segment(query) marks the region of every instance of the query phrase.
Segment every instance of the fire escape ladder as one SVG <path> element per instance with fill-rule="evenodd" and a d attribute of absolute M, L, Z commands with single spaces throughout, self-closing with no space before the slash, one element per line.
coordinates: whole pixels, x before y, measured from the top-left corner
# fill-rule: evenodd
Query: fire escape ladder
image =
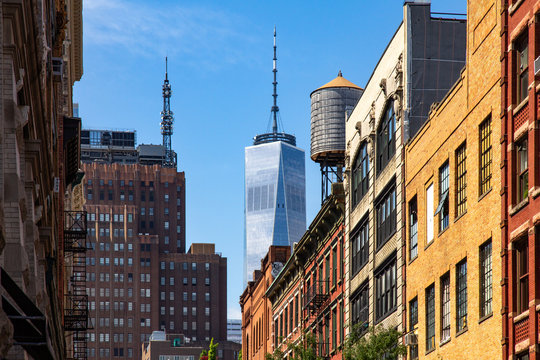
<path fill-rule="evenodd" d="M 66 267 L 72 269 L 68 273 L 69 275 L 67 292 L 65 298 L 64 330 L 72 333 L 72 345 L 71 354 L 68 355 L 68 359 L 87 359 L 87 337 L 86 332 L 89 328 L 88 315 L 88 296 L 86 292 L 86 281 L 87 275 L 86 271 L 87 231 L 87 219 L 85 211 L 65 211 L 64 234 L 64 250 L 66 262 Z"/>

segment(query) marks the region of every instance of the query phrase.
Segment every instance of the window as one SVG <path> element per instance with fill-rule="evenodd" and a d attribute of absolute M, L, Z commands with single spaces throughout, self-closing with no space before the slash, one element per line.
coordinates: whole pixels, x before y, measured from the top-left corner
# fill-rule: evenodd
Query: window
<path fill-rule="evenodd" d="M 334 247 L 332 250 L 332 282 L 333 286 L 336 286 L 337 284 L 337 247 Z"/>
<path fill-rule="evenodd" d="M 450 312 L 450 277 L 449 272 L 442 277 L 440 281 L 441 290 L 441 343 L 450 339 L 450 329 L 451 325 Z"/>
<path fill-rule="evenodd" d="M 516 187 L 517 191 L 516 195 L 517 199 L 517 203 L 528 198 L 528 147 L 527 138 L 526 136 L 521 140 L 516 143 L 516 176 L 517 174 L 516 183 Z"/>
<path fill-rule="evenodd" d="M 515 250 L 515 271 L 516 277 L 514 282 L 517 286 L 516 293 L 516 310 L 518 314 L 522 313 L 528 309 L 529 299 L 529 290 L 528 277 L 529 273 L 528 254 L 528 239 L 526 238 L 516 243 Z"/>
<path fill-rule="evenodd" d="M 467 328 L 467 263 L 465 259 L 456 266 L 456 303 L 457 325 L 457 333 Z"/>
<path fill-rule="evenodd" d="M 357 329 L 362 333 L 368 329 L 369 321 L 369 285 L 367 282 L 361 286 L 359 291 L 354 295 L 351 301 L 352 325 L 358 327 Z"/>
<path fill-rule="evenodd" d="M 367 193 L 369 180 L 368 179 L 369 163 L 369 159 L 367 149 L 367 144 L 365 141 L 361 146 L 358 154 L 353 165 L 352 190 L 352 202 L 353 208 L 357 205 L 364 195 Z"/>
<path fill-rule="evenodd" d="M 435 346 L 435 289 L 434 284 L 426 289 L 425 300 L 426 306 L 426 351 L 434 350 Z"/>
<path fill-rule="evenodd" d="M 418 226 L 417 205 L 417 201 L 416 196 L 409 201 L 409 260 L 416 258 L 418 254 Z"/>
<path fill-rule="evenodd" d="M 391 261 L 387 261 L 387 263 L 382 265 L 377 271 L 375 275 L 376 285 L 376 320 L 381 320 L 395 310 L 397 301 L 396 267 L 396 261 L 394 256 Z"/>
<path fill-rule="evenodd" d="M 368 262 L 369 254 L 369 224 L 367 216 L 362 222 L 357 232 L 353 235 L 351 243 L 352 257 L 352 270 L 353 276 L 357 274 L 364 265 Z"/>
<path fill-rule="evenodd" d="M 434 215 L 439 215 L 439 232 L 444 231 L 449 225 L 449 207 L 448 203 L 449 185 L 449 164 L 447 160 L 439 169 L 439 203 Z"/>
<path fill-rule="evenodd" d="M 433 203 L 434 205 L 433 182 L 426 188 L 426 243 L 428 244 L 433 241 L 434 237 L 434 214 Z"/>
<path fill-rule="evenodd" d="M 467 184 L 466 179 L 466 143 L 461 144 L 455 152 L 456 164 L 456 218 L 462 215 L 466 212 L 466 199 L 467 201 L 466 188 Z"/>
<path fill-rule="evenodd" d="M 488 192 L 491 188 L 491 176 L 492 178 L 491 169 L 492 160 L 491 157 L 491 151 L 492 147 L 491 142 L 491 116 L 490 116 L 480 124 L 479 132 L 480 134 L 480 196 Z"/>
<path fill-rule="evenodd" d="M 389 101 L 386 107 L 386 109 L 380 125 L 377 131 L 377 142 L 376 146 L 377 152 L 377 174 L 379 174 L 386 166 L 395 153 L 395 119 L 393 107 L 393 101 Z"/>
<path fill-rule="evenodd" d="M 386 243 L 396 230 L 396 192 L 394 187 L 392 186 L 382 197 L 378 202 L 376 206 L 377 220 L 377 247 L 379 248 Z"/>
<path fill-rule="evenodd" d="M 515 46 L 516 48 L 516 77 L 515 75 L 516 83 L 516 99 L 518 104 L 527 98 L 529 81 L 528 80 L 528 37 L 526 31 L 516 42 Z"/>
<path fill-rule="evenodd" d="M 409 302 L 409 331 L 412 332 L 416 329 L 418 322 L 418 300 L 415 296 L 415 298 Z M 418 357 L 418 344 L 414 344 L 409 347 L 410 360 L 411 359 L 417 359 Z"/>
<path fill-rule="evenodd" d="M 529 353 L 527 352 L 526 352 L 516 355 L 516 360 L 529 360 Z"/>
<path fill-rule="evenodd" d="M 492 312 L 492 243 L 490 238 L 487 242 L 480 246 L 480 316 L 483 317 L 490 315 Z"/>

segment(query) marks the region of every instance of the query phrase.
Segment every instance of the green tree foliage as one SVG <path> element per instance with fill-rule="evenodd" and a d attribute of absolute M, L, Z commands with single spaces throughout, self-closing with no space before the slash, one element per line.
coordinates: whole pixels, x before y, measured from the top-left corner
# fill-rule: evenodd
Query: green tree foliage
<path fill-rule="evenodd" d="M 242 350 L 239 350 L 238 355 L 238 359 L 236 360 L 242 360 Z"/>
<path fill-rule="evenodd" d="M 343 356 L 345 360 L 378 360 L 382 359 L 389 360 L 397 360 L 401 354 L 406 355 L 406 347 L 398 342 L 402 333 L 393 328 L 386 329 L 382 327 L 369 327 L 366 332 L 362 330 L 366 327 L 356 326 L 347 339 L 345 345 L 343 352 Z"/>
<path fill-rule="evenodd" d="M 203 349 L 200 355 L 199 360 L 207 360 L 208 358 L 208 351 L 205 349 Z"/>
<path fill-rule="evenodd" d="M 217 358 L 217 348 L 219 344 L 220 343 L 215 343 L 215 345 L 212 337 L 209 345 L 208 356 L 208 360 L 216 360 Z"/>
<path fill-rule="evenodd" d="M 321 356 L 318 356 L 316 351 L 317 347 L 316 340 L 314 334 L 306 333 L 302 336 L 301 340 L 294 343 L 290 342 L 286 344 L 287 349 L 287 353 L 290 353 L 292 355 L 288 359 L 295 360 L 322 360 Z M 285 353 L 278 348 L 271 354 L 266 354 L 265 359 L 268 360 L 283 360 Z"/>

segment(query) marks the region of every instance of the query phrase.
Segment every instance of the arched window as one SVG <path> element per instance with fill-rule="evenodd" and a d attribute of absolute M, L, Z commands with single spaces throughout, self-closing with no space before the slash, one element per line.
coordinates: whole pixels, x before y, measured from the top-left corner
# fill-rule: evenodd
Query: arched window
<path fill-rule="evenodd" d="M 377 142 L 376 146 L 377 150 L 377 174 L 379 174 L 386 166 L 395 153 L 395 118 L 393 101 L 389 101 L 386 107 L 386 109 L 380 125 L 377 131 Z"/>
<path fill-rule="evenodd" d="M 367 151 L 367 143 L 365 142 L 361 144 L 360 149 L 357 155 L 353 165 L 352 184 L 352 207 L 354 208 L 368 191 L 369 179 L 368 181 L 369 163 L 369 159 Z"/>

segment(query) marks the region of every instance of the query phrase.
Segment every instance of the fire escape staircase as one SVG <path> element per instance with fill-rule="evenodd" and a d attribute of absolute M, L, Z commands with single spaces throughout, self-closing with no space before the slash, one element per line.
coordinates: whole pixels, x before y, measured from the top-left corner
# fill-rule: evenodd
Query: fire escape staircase
<path fill-rule="evenodd" d="M 66 262 L 66 266 L 71 268 L 68 285 L 68 289 L 65 298 L 64 331 L 72 333 L 72 351 L 68 359 L 87 359 L 87 339 L 86 332 L 89 328 L 88 311 L 88 296 L 86 292 L 86 255 L 87 247 L 86 243 L 87 235 L 87 217 L 85 211 L 65 211 L 64 230 L 64 250 Z"/>
<path fill-rule="evenodd" d="M 323 340 L 323 336 L 322 329 L 318 331 L 319 325 L 325 321 L 325 310 L 328 306 L 330 302 L 330 284 L 329 280 L 318 280 L 320 281 L 315 281 L 308 286 L 304 295 L 304 302 L 303 309 L 307 312 L 308 318 L 310 318 L 316 341 L 316 345 L 317 355 L 324 359 L 329 358 L 329 344 Z M 330 324 L 326 324 L 327 327 Z"/>

